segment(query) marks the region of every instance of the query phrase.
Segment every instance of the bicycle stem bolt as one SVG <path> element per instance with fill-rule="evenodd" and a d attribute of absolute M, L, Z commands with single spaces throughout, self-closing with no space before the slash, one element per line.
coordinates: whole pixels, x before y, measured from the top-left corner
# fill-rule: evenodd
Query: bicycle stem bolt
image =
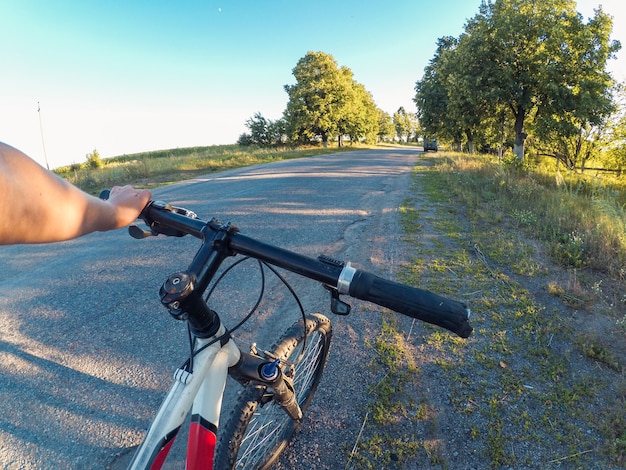
<path fill-rule="evenodd" d="M 190 275 L 184 272 L 180 272 L 170 275 L 161 288 L 160 292 L 161 302 L 165 305 L 172 316 L 178 319 L 184 319 L 186 313 L 182 309 L 182 305 L 189 295 L 193 292 L 194 284 Z"/>
<path fill-rule="evenodd" d="M 279 373 L 279 369 L 280 359 L 276 359 L 272 362 L 269 362 L 263 365 L 260 370 L 260 375 L 262 379 L 267 380 L 275 380 Z"/>

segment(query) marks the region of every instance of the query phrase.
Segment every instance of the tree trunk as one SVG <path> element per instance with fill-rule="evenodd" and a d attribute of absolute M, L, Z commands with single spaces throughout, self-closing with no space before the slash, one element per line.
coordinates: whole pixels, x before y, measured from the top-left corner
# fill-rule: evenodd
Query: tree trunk
<path fill-rule="evenodd" d="M 328 136 L 326 134 L 322 134 L 322 140 L 323 148 L 327 148 L 328 146 Z"/>
<path fill-rule="evenodd" d="M 525 110 L 519 106 L 515 112 L 515 139 L 513 151 L 517 158 L 521 163 L 524 159 L 524 146 L 527 135 L 524 131 Z"/>
<path fill-rule="evenodd" d="M 469 129 L 466 130 L 466 135 L 468 142 L 468 150 L 469 154 L 473 154 L 474 152 L 474 144 L 472 131 Z"/>
<path fill-rule="evenodd" d="M 505 139 L 505 112 L 503 109 L 501 112 L 501 127 L 500 146 L 498 150 L 498 163 L 502 163 L 501 162 L 503 155 Z"/>

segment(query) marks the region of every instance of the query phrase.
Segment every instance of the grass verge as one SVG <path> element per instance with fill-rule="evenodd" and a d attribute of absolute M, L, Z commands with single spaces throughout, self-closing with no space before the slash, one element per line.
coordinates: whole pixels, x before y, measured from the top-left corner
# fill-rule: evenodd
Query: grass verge
<path fill-rule="evenodd" d="M 349 468 L 626 468 L 626 384 L 623 352 L 626 334 L 623 324 L 623 235 L 619 229 L 623 213 L 600 188 L 575 190 L 575 183 L 553 184 L 545 174 L 500 166 L 484 158 L 442 154 L 421 160 L 415 169 L 412 193 L 400 210 L 410 256 L 401 276 L 401 281 L 469 302 L 473 309 L 475 336 L 466 342 L 427 325 L 413 325 L 392 314 L 383 320 L 380 336 L 371 346 L 383 359 L 376 364 L 384 378 L 372 392 L 365 416 L 387 419 L 369 419 L 350 458 Z M 612 207 L 604 211 L 594 211 L 593 207 Z"/>
<path fill-rule="evenodd" d="M 285 160 L 346 151 L 351 151 L 369 147 L 349 146 L 329 148 L 318 147 L 274 148 L 241 147 L 237 145 L 222 145 L 218 146 L 200 147 L 164 150 L 114 157 L 100 160 L 100 167 L 93 168 L 88 164 L 75 164 L 55 169 L 55 173 L 87 192 L 95 194 L 104 188 L 109 188 L 116 185 L 132 184 L 138 187 L 151 187 L 167 184 L 205 174 L 253 165 Z"/>

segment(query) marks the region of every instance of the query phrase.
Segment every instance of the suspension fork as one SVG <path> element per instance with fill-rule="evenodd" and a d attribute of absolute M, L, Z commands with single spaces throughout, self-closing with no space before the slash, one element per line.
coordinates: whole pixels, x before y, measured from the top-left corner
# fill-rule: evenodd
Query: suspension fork
<path fill-rule="evenodd" d="M 244 385 L 250 382 L 256 382 L 267 386 L 271 388 L 273 392 L 273 399 L 282 407 L 292 420 L 299 421 L 302 419 L 302 412 L 297 402 L 292 379 L 283 374 L 279 359 L 270 361 L 253 354 L 246 353 L 241 351 L 240 359 L 233 367 L 229 368 L 229 375 L 230 375 Z"/>

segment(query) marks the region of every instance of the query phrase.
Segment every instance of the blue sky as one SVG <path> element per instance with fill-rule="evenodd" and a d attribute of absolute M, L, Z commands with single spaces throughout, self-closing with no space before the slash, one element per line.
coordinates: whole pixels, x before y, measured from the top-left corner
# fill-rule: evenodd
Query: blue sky
<path fill-rule="evenodd" d="M 355 78 L 371 92 L 378 106 L 391 114 L 401 106 L 413 111 L 414 86 L 434 52 L 437 38 L 447 35 L 459 36 L 467 19 L 476 14 L 481 0 L 440 0 L 434 3 L 417 0 L 318 0 L 310 3 L 291 0 L 188 0 L 184 1 L 136 0 L 99 2 L 95 0 L 0 0 L 0 140 L 19 148 L 45 165 L 44 148 L 50 168 L 85 160 L 85 155 L 96 148 L 103 157 L 167 148 L 234 143 L 245 129 L 245 121 L 258 111 L 271 120 L 281 117 L 288 98 L 282 86 L 295 83 L 290 71 L 308 51 L 324 51 L 352 70 Z M 614 16 L 614 38 L 620 40 L 626 50 L 626 15 L 618 0 L 578 0 L 578 10 L 587 18 L 601 2 L 605 11 Z M 626 51 L 610 66 L 619 80 L 626 80 Z"/>

